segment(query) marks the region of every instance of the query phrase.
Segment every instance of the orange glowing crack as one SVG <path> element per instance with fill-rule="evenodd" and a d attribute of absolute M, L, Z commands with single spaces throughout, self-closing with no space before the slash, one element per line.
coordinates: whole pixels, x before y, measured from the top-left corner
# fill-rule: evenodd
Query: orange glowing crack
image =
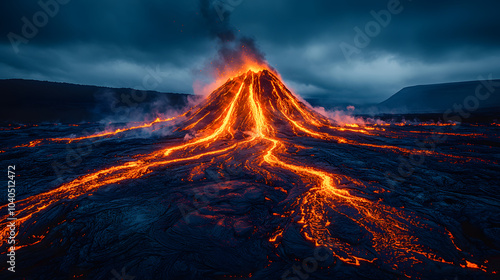
<path fill-rule="evenodd" d="M 146 123 L 139 125 L 126 128 L 117 129 L 113 131 L 105 132 L 94 134 L 87 136 L 72 138 L 51 138 L 47 140 L 51 141 L 55 141 L 53 142 L 62 141 L 66 141 L 70 143 L 74 141 L 78 141 L 87 139 L 104 137 L 117 135 L 117 134 L 133 130 L 147 128 L 151 127 L 156 124 L 161 123 L 168 122 L 178 117 L 173 117 L 171 118 L 163 119 L 157 118 L 153 121 L 148 123 Z"/>
<path fill-rule="evenodd" d="M 53 190 L 38 195 L 34 195 L 16 202 L 16 207 L 24 207 L 15 214 L 23 218 L 18 218 L 16 222 L 20 226 L 35 214 L 40 212 L 51 205 L 58 203 L 61 199 L 75 199 L 83 195 L 94 191 L 102 186 L 118 183 L 122 181 L 141 177 L 151 172 L 151 168 L 164 166 L 170 164 L 195 160 L 208 156 L 223 153 L 252 140 L 252 139 L 243 142 L 234 144 L 222 149 L 206 152 L 191 156 L 158 161 L 149 161 L 153 159 L 135 161 L 104 169 L 97 172 L 80 177 Z M 6 237 L 8 229 L 5 222 L 1 224 L 4 226 L 3 236 Z M 0 210 L 6 210 L 7 205 L 3 205 Z M 0 244 L 0 247 L 6 241 L 5 237 Z M 3 217 L 5 221 L 8 217 L 8 215 Z M 152 153 L 150 157 L 154 155 L 158 153 Z"/>
<path fill-rule="evenodd" d="M 40 139 L 32 141 L 28 144 L 21 145 L 13 147 L 11 149 L 23 147 L 34 147 L 38 146 L 44 142 L 64 142 L 71 143 L 74 141 L 79 141 L 88 139 L 105 137 L 112 136 L 128 131 L 147 128 L 151 127 L 157 124 L 168 122 L 173 120 L 184 115 L 184 114 L 179 116 L 165 119 L 157 118 L 154 121 L 135 126 L 124 128 L 117 129 L 113 131 L 105 132 L 98 133 L 86 136 L 71 138 L 72 137 L 60 138 L 56 138 Z"/>

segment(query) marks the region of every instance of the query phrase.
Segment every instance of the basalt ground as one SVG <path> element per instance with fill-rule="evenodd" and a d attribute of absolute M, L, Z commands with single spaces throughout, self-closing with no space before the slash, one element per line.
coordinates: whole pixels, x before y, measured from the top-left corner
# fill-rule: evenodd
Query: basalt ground
<path fill-rule="evenodd" d="M 418 123 L 336 124 L 312 110 L 292 94 L 273 72 L 265 70 L 245 73 L 228 81 L 210 95 L 206 100 L 177 117 L 138 124 L 114 124 L 122 130 L 102 130 L 99 124 L 44 124 L 2 127 L 2 166 L 16 165 L 16 208 L 17 226 L 16 274 L 2 270 L 4 279 L 120 279 L 220 279 L 231 278 L 280 279 L 493 279 L 498 276 L 500 261 L 500 196 L 498 183 L 500 154 L 499 126 L 494 124 L 462 124 Z M 6 235 L 2 241 L 2 256 L 7 253 Z M 7 203 L 2 203 L 2 215 L 7 215 Z"/>

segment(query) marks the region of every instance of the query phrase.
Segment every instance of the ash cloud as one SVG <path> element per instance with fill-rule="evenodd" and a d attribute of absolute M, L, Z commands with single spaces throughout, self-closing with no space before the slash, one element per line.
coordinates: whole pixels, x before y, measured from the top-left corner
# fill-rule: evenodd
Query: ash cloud
<path fill-rule="evenodd" d="M 247 36 L 243 36 L 238 33 L 235 27 L 231 25 L 230 21 L 231 17 L 231 11 L 224 8 L 216 7 L 216 2 L 205 0 L 200 0 L 200 10 L 212 39 L 217 40 L 217 55 L 210 63 L 209 70 L 218 77 L 223 76 L 227 73 L 239 67 L 244 64 L 246 59 L 250 59 L 260 64 L 267 64 L 264 53 L 258 48 L 255 39 Z"/>

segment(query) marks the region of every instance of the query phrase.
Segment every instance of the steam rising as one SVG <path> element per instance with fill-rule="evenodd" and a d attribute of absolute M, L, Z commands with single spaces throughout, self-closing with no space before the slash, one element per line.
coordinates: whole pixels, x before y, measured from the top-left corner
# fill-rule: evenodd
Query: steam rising
<path fill-rule="evenodd" d="M 337 125 L 342 126 L 355 124 L 358 125 L 363 126 L 371 124 L 385 124 L 387 123 L 379 119 L 369 118 L 365 118 L 353 115 L 355 110 L 354 106 L 347 106 L 346 111 L 342 110 L 327 110 L 322 107 L 314 107 L 313 109 L 318 113 L 328 118 L 333 121 Z"/>
<path fill-rule="evenodd" d="M 230 13 L 226 14 L 224 20 L 221 20 L 215 8 L 210 0 L 200 0 L 200 5 L 201 13 L 204 19 L 210 35 L 212 39 L 216 40 L 217 46 L 217 55 L 207 66 L 207 71 L 213 78 L 218 79 L 226 77 L 231 73 L 233 73 L 250 61 L 256 64 L 267 65 L 264 54 L 258 48 L 254 39 L 246 36 L 241 36 L 230 23 Z"/>

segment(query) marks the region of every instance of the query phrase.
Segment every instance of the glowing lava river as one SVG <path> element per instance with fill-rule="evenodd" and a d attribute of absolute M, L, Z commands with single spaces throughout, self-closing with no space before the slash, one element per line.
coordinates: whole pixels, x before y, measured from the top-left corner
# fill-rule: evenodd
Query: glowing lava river
<path fill-rule="evenodd" d="M 1 155 L 4 166 L 15 164 L 18 171 L 15 207 L 18 274 L 16 279 L 107 279 L 124 272 L 138 279 L 215 279 L 238 278 L 273 279 L 452 279 L 493 279 L 498 276 L 500 257 L 500 197 L 498 193 L 499 158 L 498 127 L 483 133 L 477 128 L 463 126 L 455 130 L 452 124 L 433 134 L 428 126 L 384 124 L 338 124 L 313 110 L 289 91 L 276 74 L 264 68 L 241 73 L 228 80 L 199 104 L 178 116 L 84 136 L 75 134 L 81 127 L 71 127 L 69 138 L 67 130 L 35 127 L 17 129 L 27 131 L 26 144 L 3 146 Z M 2 204 L 2 257 L 8 252 L 8 204 Z M 424 134 L 447 136 L 447 141 L 428 149 L 415 143 L 430 143 Z M 409 176 L 396 175 L 401 159 L 415 163 Z M 3 136 L 13 136 L 14 130 L 4 130 Z M 33 139 L 35 135 L 62 135 Z M 5 280 L 13 276 L 3 269 Z"/>

